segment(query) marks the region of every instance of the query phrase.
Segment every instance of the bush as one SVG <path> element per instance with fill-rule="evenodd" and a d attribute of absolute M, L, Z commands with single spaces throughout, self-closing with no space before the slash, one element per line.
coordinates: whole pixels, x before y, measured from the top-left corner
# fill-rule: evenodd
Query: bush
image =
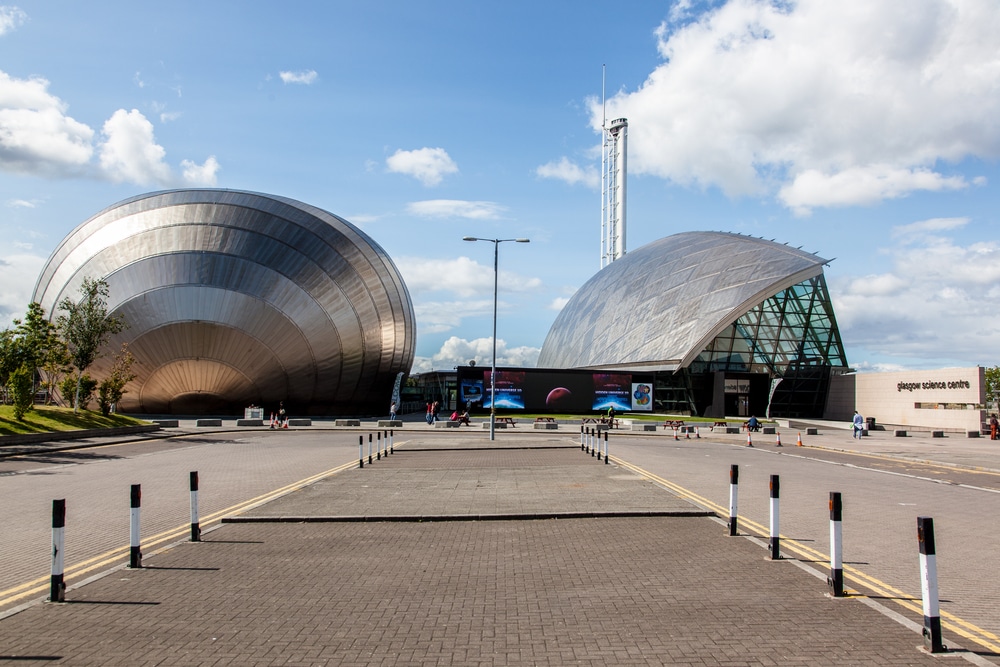
<path fill-rule="evenodd" d="M 22 365 L 18 369 L 11 373 L 8 382 L 8 387 L 10 391 L 12 399 L 15 419 L 21 421 L 26 413 L 32 409 L 33 397 L 34 374 L 32 369 L 29 369 L 26 365 Z"/>
<path fill-rule="evenodd" d="M 86 409 L 93 397 L 93 393 L 97 386 L 97 382 L 91 378 L 88 374 L 84 374 L 80 382 L 79 408 Z M 74 400 L 76 392 L 78 374 L 74 374 L 69 375 L 60 382 L 59 387 L 61 395 L 69 407 L 74 407 Z"/>

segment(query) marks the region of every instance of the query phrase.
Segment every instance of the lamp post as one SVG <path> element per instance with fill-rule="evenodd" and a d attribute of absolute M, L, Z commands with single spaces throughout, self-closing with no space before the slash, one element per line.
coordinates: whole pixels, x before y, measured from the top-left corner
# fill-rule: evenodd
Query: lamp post
<path fill-rule="evenodd" d="M 508 242 L 527 243 L 531 241 L 527 238 L 505 239 L 491 239 L 466 236 L 463 241 L 485 241 L 494 243 L 494 295 L 492 349 L 491 378 L 490 385 L 491 410 L 490 415 L 490 441 L 495 440 L 495 422 L 496 418 L 495 403 L 496 350 L 497 332 L 498 279 L 498 251 L 500 242 Z"/>

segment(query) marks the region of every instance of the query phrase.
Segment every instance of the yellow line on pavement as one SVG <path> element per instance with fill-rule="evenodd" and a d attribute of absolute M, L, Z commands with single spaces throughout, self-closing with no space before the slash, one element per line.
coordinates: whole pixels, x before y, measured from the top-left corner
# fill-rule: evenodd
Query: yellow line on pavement
<path fill-rule="evenodd" d="M 923 618 L 922 601 L 851 566 L 844 566 L 844 578 L 865 587 L 877 596 L 888 599 Z M 728 518 L 729 509 L 631 463 L 612 456 L 614 462 L 670 490 L 682 498 L 687 499 L 715 513 L 721 518 Z M 982 646 L 994 652 L 1000 652 L 1000 637 L 945 611 L 941 611 L 942 627 Z M 830 562 L 829 554 L 824 554 L 795 540 L 779 535 L 782 549 L 797 553 L 806 560 Z M 768 527 L 738 514 L 738 525 L 755 533 L 759 537 L 769 538 L 771 532 Z M 851 595 L 859 597 L 872 597 L 850 590 Z"/>
<path fill-rule="evenodd" d="M 244 512 L 327 477 L 356 466 L 356 462 L 350 462 L 284 486 L 199 518 L 199 525 L 204 528 L 220 522 L 223 517 Z M 130 553 L 130 547 L 126 545 L 108 551 L 104 553 L 65 567 L 64 578 L 68 582 L 70 577 L 78 579 L 83 575 L 95 570 L 120 565 L 122 559 Z M 51 576 L 45 576 L 8 589 L 0 592 L 0 609 L 22 599 L 47 592 L 50 586 Z M 142 539 L 143 550 L 177 540 L 190 533 L 190 522 Z"/>

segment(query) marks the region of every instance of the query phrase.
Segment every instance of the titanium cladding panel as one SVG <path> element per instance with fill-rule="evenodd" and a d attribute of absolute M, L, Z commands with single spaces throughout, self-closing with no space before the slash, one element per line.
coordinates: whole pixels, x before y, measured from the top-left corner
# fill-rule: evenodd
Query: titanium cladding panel
<path fill-rule="evenodd" d="M 689 365 L 714 337 L 758 303 L 782 290 L 821 273 L 827 260 L 807 252 L 771 241 L 722 232 L 689 232 L 666 237 L 645 245 L 605 267 L 578 290 L 556 318 L 544 342 L 537 365 L 544 368 L 645 368 L 651 370 L 675 370 Z"/>
<path fill-rule="evenodd" d="M 97 380 L 106 376 L 112 354 L 126 341 L 136 360 L 135 377 L 119 406 L 119 411 L 152 414 L 240 413 L 250 403 L 273 409 L 283 400 L 292 414 L 350 414 L 385 411 L 397 372 L 409 372 L 414 357 L 415 331 L 412 303 L 398 271 L 383 249 L 364 233 L 336 215 L 287 198 L 242 191 L 199 189 L 158 192 L 129 199 L 106 209 L 72 231 L 50 257 L 39 278 L 33 297 L 55 318 L 57 305 L 66 296 L 76 301 L 84 277 L 106 278 L 110 289 L 109 309 L 125 317 L 130 327 L 110 341 L 105 355 L 87 371 Z"/>

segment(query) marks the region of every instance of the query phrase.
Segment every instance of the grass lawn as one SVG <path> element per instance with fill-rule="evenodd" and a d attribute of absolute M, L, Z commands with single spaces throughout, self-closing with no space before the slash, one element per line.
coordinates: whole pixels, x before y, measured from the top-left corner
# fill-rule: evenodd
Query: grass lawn
<path fill-rule="evenodd" d="M 12 406 L 0 405 L 0 435 L 7 435 L 52 432 L 139 425 L 150 423 L 117 413 L 105 417 L 99 412 L 81 410 L 76 415 L 71 408 L 38 405 L 32 410 L 25 414 L 22 421 L 15 420 Z"/>

